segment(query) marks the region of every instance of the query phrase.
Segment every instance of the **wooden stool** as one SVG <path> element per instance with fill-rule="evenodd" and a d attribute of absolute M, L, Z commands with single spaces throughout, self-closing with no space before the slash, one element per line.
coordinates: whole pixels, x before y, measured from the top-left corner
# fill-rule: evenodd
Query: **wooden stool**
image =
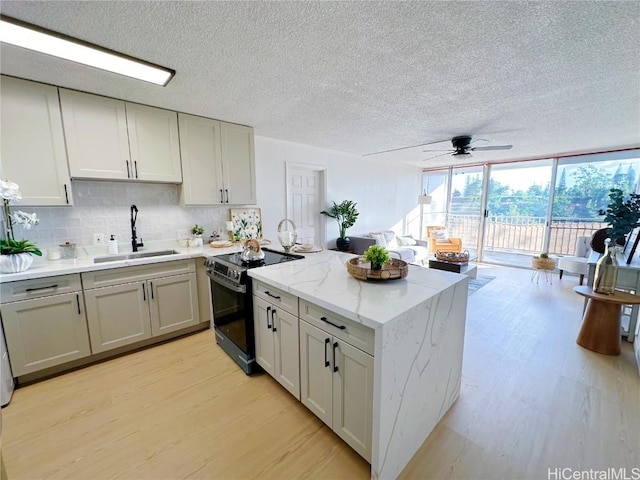
<path fill-rule="evenodd" d="M 617 290 L 614 294 L 607 295 L 594 292 L 590 286 L 576 286 L 573 291 L 589 299 L 583 317 L 583 322 L 576 341 L 581 347 L 600 353 L 610 355 L 619 355 L 621 347 L 621 305 L 629 305 L 640 304 L 640 296 Z"/>

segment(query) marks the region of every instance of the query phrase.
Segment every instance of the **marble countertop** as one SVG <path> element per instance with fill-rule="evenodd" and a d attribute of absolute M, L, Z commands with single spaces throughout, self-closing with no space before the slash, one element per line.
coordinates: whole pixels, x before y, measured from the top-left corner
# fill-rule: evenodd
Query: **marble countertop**
<path fill-rule="evenodd" d="M 0 283 L 78 273 L 118 268 L 127 266 L 142 265 L 194 258 L 202 258 L 241 251 L 241 244 L 236 244 L 227 248 L 213 248 L 206 244 L 200 247 L 181 247 L 174 241 L 161 241 L 157 242 L 150 242 L 139 252 L 149 252 L 161 250 L 172 249 L 179 253 L 170 255 L 94 263 L 94 258 L 107 256 L 106 248 L 94 247 L 82 247 L 78 249 L 78 257 L 73 259 L 47 260 L 46 253 L 41 257 L 34 257 L 34 261 L 30 268 L 24 272 L 8 274 L 0 273 Z M 120 253 L 131 253 L 126 251 L 120 251 Z"/>
<path fill-rule="evenodd" d="M 353 255 L 335 251 L 325 251 L 308 255 L 301 260 L 249 270 L 249 275 L 257 280 L 262 281 L 343 316 L 375 329 L 395 319 L 440 293 L 445 289 L 458 283 L 469 281 L 466 276 L 444 271 L 410 265 L 407 277 L 403 279 L 374 282 L 361 281 L 354 278 L 347 272 L 346 263 Z"/>

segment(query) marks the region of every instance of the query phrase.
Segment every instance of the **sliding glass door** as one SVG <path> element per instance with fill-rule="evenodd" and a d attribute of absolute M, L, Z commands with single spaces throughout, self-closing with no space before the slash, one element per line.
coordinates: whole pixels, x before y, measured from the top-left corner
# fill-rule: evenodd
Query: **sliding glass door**
<path fill-rule="evenodd" d="M 482 166 L 453 168 L 451 178 L 450 206 L 447 221 L 449 236 L 461 238 L 463 249 L 469 251 L 471 260 L 478 258 L 478 248 L 480 237 L 482 218 L 482 208 L 484 169 Z"/>
<path fill-rule="evenodd" d="M 550 185 L 553 165 L 551 159 L 527 162 L 491 165 L 489 178 L 483 249 L 483 260 L 489 262 L 530 266 L 530 255 L 546 251 L 545 244 L 546 223 L 550 192 Z"/>

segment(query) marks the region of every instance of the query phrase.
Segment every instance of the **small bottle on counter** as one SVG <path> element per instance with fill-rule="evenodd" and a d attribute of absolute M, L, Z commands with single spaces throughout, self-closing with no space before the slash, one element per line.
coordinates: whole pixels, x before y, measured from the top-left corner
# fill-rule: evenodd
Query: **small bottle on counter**
<path fill-rule="evenodd" d="M 118 252 L 118 243 L 116 239 L 114 234 L 110 235 L 110 239 L 108 241 L 108 254 L 117 254 Z"/>

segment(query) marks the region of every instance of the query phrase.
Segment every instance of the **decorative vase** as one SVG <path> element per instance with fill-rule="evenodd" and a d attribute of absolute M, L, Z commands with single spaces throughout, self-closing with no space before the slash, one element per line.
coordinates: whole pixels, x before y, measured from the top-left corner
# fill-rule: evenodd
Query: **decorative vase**
<path fill-rule="evenodd" d="M 336 241 L 336 246 L 338 250 L 343 251 L 348 251 L 350 248 L 350 239 L 347 237 L 341 238 L 339 237 Z"/>
<path fill-rule="evenodd" d="M 602 294 L 614 294 L 616 285 L 619 266 L 616 254 L 617 246 L 609 239 L 605 239 L 605 252 L 601 258 L 597 261 L 593 287 L 594 292 Z"/>
<path fill-rule="evenodd" d="M 27 270 L 31 265 L 33 261 L 33 256 L 29 253 L 20 253 L 16 254 L 0 255 L 0 272 L 5 273 L 18 273 Z"/>

